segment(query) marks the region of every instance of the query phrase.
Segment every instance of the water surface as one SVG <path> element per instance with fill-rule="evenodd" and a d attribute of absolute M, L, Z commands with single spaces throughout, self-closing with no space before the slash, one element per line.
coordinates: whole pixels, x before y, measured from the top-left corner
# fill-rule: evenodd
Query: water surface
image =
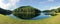
<path fill-rule="evenodd" d="M 42 19 L 49 18 L 52 16 L 48 15 L 45 15 L 44 13 L 40 13 L 42 14 L 34 18 L 31 19 L 36 20 Z"/>
<path fill-rule="evenodd" d="M 31 19 L 32 20 L 38 20 L 48 18 L 52 17 L 49 15 L 44 15 L 44 13 L 40 13 L 42 14 L 38 16 Z M 12 17 L 10 18 L 21 19 L 17 17 L 12 14 L 8 16 Z"/>

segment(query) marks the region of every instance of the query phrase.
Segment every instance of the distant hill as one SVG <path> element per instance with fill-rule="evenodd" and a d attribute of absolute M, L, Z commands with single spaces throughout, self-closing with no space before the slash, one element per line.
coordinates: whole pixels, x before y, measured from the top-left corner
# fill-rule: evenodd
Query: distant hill
<path fill-rule="evenodd" d="M 7 15 L 11 14 L 12 12 L 13 11 L 7 10 L 0 8 L 0 14 Z"/>

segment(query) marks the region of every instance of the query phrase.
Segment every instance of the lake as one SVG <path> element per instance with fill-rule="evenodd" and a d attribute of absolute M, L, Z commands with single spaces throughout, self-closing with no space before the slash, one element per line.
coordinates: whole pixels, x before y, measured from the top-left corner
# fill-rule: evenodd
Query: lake
<path fill-rule="evenodd" d="M 41 19 L 50 18 L 52 16 L 48 15 L 43 14 L 45 13 L 40 13 L 42 14 L 38 16 L 31 19 L 32 20 L 37 20 Z M 17 17 L 12 14 L 8 16 L 10 16 L 12 18 L 20 19 Z"/>
<path fill-rule="evenodd" d="M 41 19 L 50 18 L 52 16 L 48 15 L 45 15 L 44 13 L 40 13 L 42 14 L 34 18 L 31 19 L 33 20 L 37 20 Z"/>

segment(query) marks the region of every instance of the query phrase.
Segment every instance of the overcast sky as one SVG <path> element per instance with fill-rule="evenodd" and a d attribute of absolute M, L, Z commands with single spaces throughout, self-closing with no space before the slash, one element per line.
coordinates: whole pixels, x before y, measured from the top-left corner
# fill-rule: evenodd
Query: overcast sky
<path fill-rule="evenodd" d="M 28 6 L 28 5 L 32 6 L 41 10 L 53 9 L 57 9 L 55 8 L 60 7 L 60 0 L 0 0 L 0 7 L 4 9 L 10 10 L 14 10 L 16 8 L 23 6 Z"/>

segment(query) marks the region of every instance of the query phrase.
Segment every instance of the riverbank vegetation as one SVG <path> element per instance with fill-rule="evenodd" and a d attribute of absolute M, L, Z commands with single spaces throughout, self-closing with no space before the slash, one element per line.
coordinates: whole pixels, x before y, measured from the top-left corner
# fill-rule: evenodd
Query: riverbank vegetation
<path fill-rule="evenodd" d="M 45 12 L 45 15 L 53 15 L 51 16 L 59 15 L 55 13 L 60 13 L 60 7 L 59 7 L 56 9 L 46 10 L 42 11 Z"/>

